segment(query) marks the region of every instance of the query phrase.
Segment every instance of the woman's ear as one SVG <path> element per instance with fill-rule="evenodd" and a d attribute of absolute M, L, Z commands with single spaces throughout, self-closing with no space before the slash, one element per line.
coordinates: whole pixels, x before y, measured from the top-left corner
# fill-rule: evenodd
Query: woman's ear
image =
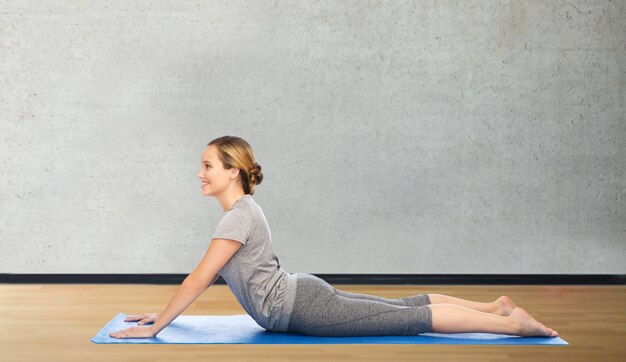
<path fill-rule="evenodd" d="M 240 169 L 232 167 L 230 171 L 231 171 L 231 179 L 236 179 L 238 177 L 240 170 Z"/>

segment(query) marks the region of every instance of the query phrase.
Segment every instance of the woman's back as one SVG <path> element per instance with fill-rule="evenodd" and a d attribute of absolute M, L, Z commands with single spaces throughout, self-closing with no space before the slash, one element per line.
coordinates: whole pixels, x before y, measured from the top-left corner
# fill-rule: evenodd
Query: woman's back
<path fill-rule="evenodd" d="M 263 211 L 250 194 L 246 194 L 234 204 L 224 215 L 218 224 L 212 238 L 218 238 L 235 240 L 244 244 L 220 271 L 219 275 L 224 279 L 239 302 L 248 314 L 252 316 L 259 325 L 268 330 L 277 331 L 286 331 L 295 297 L 297 279 L 295 274 L 288 273 L 283 270 L 271 244 L 271 232 Z"/>

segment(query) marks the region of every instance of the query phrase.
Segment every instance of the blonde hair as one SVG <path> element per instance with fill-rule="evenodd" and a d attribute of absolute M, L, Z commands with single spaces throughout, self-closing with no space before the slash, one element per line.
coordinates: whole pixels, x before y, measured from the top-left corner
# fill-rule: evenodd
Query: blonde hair
<path fill-rule="evenodd" d="M 262 183 L 263 175 L 261 171 L 261 166 L 255 161 L 252 149 L 248 142 L 239 137 L 231 136 L 222 136 L 211 141 L 207 146 L 213 145 L 217 147 L 219 160 L 223 163 L 225 169 L 237 168 L 240 169 L 240 178 L 245 194 L 253 195 L 255 190 L 255 186 Z"/>

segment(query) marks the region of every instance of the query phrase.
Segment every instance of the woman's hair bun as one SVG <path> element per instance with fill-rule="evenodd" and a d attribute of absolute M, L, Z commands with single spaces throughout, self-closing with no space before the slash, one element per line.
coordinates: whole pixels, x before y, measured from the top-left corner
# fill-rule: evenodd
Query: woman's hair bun
<path fill-rule="evenodd" d="M 250 171 L 249 174 L 249 180 L 256 185 L 261 184 L 261 183 L 263 179 L 263 174 L 261 171 L 262 167 L 256 162 L 255 161 L 254 166 Z"/>

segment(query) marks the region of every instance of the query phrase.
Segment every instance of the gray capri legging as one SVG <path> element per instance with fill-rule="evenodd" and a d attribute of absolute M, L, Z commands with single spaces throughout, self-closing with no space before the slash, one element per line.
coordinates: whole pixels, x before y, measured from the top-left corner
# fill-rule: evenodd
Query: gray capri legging
<path fill-rule="evenodd" d="M 384 335 L 417 335 L 421 333 L 432 333 L 432 310 L 426 305 L 431 303 L 427 294 L 421 294 L 403 298 L 389 299 L 373 295 L 353 293 L 338 290 L 319 277 L 305 273 L 297 273 L 297 283 L 295 300 L 287 331 L 319 336 L 361 336 Z"/>

